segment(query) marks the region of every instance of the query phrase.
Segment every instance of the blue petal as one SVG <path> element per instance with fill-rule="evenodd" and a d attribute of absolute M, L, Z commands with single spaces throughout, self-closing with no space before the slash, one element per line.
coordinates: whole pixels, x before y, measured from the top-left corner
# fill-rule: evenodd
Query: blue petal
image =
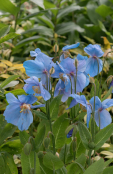
<path fill-rule="evenodd" d="M 104 53 L 101 49 L 101 47 L 99 45 L 95 44 L 96 45 L 89 44 L 88 46 L 84 48 L 84 51 L 89 55 L 93 57 L 94 56 L 98 57 L 102 57 Z"/>
<path fill-rule="evenodd" d="M 92 111 L 90 105 L 87 105 L 87 126 L 89 129 L 89 122 L 91 117 L 91 113 Z"/>
<path fill-rule="evenodd" d="M 78 73 L 77 76 L 77 81 L 76 88 L 77 92 L 82 92 L 85 87 L 86 83 L 86 77 L 84 73 Z"/>
<path fill-rule="evenodd" d="M 77 44 L 68 45 L 63 47 L 62 50 L 65 51 L 69 49 L 77 48 L 80 44 L 81 43 L 75 43 Z"/>
<path fill-rule="evenodd" d="M 45 104 L 41 104 L 39 105 L 31 105 L 32 110 L 33 109 L 36 108 L 45 107 Z"/>
<path fill-rule="evenodd" d="M 110 107 L 113 106 L 113 99 L 107 99 L 103 101 L 102 104 L 102 108 L 105 109 Z"/>
<path fill-rule="evenodd" d="M 18 103 L 19 104 L 20 103 L 18 99 L 11 93 L 7 93 L 9 94 L 6 94 L 6 98 L 9 104 L 10 103 L 16 103 L 14 104 Z"/>
<path fill-rule="evenodd" d="M 48 67 L 51 63 L 52 61 L 49 56 L 45 55 L 45 54 L 41 52 L 39 53 L 38 54 L 35 60 L 36 61 L 38 62 L 39 61 L 43 63 L 45 67 Z"/>
<path fill-rule="evenodd" d="M 6 120 L 7 120 L 8 123 L 11 123 L 17 126 L 17 125 L 20 115 L 21 108 L 19 107 L 22 106 L 15 103 L 13 103 L 9 104 L 6 108 L 6 109 L 3 114 L 4 115 Z"/>
<path fill-rule="evenodd" d="M 28 96 L 24 95 L 18 95 L 18 98 L 21 103 L 32 104 L 36 102 L 37 100 L 37 98 L 32 95 L 26 95 Z"/>
<path fill-rule="evenodd" d="M 27 94 L 32 94 L 32 96 L 35 92 L 32 87 L 36 85 L 37 84 L 25 84 L 23 88 Z"/>
<path fill-rule="evenodd" d="M 34 51 L 30 51 L 31 58 L 32 57 L 36 57 L 37 55 L 38 54 Z"/>
<path fill-rule="evenodd" d="M 29 76 L 37 76 L 39 78 L 42 76 L 43 72 L 45 69 L 45 68 L 42 62 L 38 62 L 34 60 L 27 60 L 29 61 L 25 61 L 23 64 L 24 67 L 26 71 L 26 74 Z"/>
<path fill-rule="evenodd" d="M 77 70 L 81 72 L 84 72 L 86 69 L 86 60 L 79 60 L 78 63 Z"/>
<path fill-rule="evenodd" d="M 78 102 L 75 100 L 77 99 L 73 99 L 70 104 L 70 105 L 66 110 L 71 108 L 75 106 Z"/>
<path fill-rule="evenodd" d="M 64 59 L 64 55 L 63 53 L 60 57 L 60 61 L 62 61 Z"/>
<path fill-rule="evenodd" d="M 102 104 L 98 96 L 95 96 L 95 110 L 99 110 L 97 109 L 102 108 Z M 93 109 L 94 107 L 94 97 L 92 97 L 89 102 L 92 106 Z"/>
<path fill-rule="evenodd" d="M 36 48 L 35 51 L 36 53 L 40 53 L 42 51 L 38 48 Z"/>
<path fill-rule="evenodd" d="M 30 110 L 29 111 L 25 113 L 23 112 L 21 113 L 18 123 L 17 127 L 18 125 L 19 130 L 24 131 L 22 130 L 27 130 L 32 122 L 33 122 L 33 116 Z"/>
<path fill-rule="evenodd" d="M 100 113 L 100 129 L 102 129 L 111 123 L 112 121 L 111 117 L 108 111 L 106 110 L 102 110 Z M 98 110 L 95 114 L 95 120 L 98 127 L 99 127 L 99 114 Z"/>
<path fill-rule="evenodd" d="M 87 56 L 83 56 L 79 54 L 78 53 L 77 58 L 78 62 L 80 60 L 87 60 L 89 58 Z"/>
<path fill-rule="evenodd" d="M 68 138 L 72 137 L 73 131 L 74 128 L 73 128 L 68 132 L 67 137 Z"/>

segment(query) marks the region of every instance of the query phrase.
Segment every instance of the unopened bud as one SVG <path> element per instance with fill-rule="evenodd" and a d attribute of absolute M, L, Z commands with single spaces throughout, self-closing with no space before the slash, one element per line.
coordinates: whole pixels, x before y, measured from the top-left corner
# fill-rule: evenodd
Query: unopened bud
<path fill-rule="evenodd" d="M 29 155 L 32 149 L 32 147 L 31 143 L 26 143 L 24 147 L 24 153 L 27 155 Z"/>
<path fill-rule="evenodd" d="M 54 74 L 55 72 L 55 70 L 53 66 L 52 67 L 49 71 L 50 75 Z"/>
<path fill-rule="evenodd" d="M 50 143 L 50 138 L 48 137 L 47 136 L 44 140 L 44 144 L 45 148 L 48 148 Z"/>
<path fill-rule="evenodd" d="M 89 79 L 90 83 L 94 83 L 95 81 L 93 77 L 89 77 Z"/>
<path fill-rule="evenodd" d="M 58 36 L 56 32 L 54 35 L 54 38 L 57 38 Z"/>
<path fill-rule="evenodd" d="M 75 67 L 79 66 L 78 65 L 78 61 L 75 57 Z"/>
<path fill-rule="evenodd" d="M 39 151 L 37 155 L 38 155 L 38 158 L 43 158 L 44 154 L 44 152 L 43 151 Z"/>
<path fill-rule="evenodd" d="M 30 170 L 30 174 L 34 174 L 34 168 L 31 168 Z"/>
<path fill-rule="evenodd" d="M 90 142 L 89 141 L 88 146 L 90 149 L 94 149 L 95 147 L 95 146 L 94 142 Z"/>
<path fill-rule="evenodd" d="M 53 48 L 53 50 L 56 54 L 59 50 L 59 47 L 56 43 Z"/>

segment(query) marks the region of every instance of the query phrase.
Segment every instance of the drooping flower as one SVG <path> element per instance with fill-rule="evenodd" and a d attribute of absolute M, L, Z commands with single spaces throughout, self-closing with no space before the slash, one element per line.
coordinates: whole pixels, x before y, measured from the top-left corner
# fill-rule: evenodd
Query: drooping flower
<path fill-rule="evenodd" d="M 37 98 L 32 95 L 20 95 L 19 94 L 18 99 L 11 93 L 7 93 L 9 94 L 6 94 L 6 98 L 9 104 L 6 108 L 6 109 L 3 114 L 8 123 L 12 123 L 13 125 L 18 126 L 19 130 L 24 131 L 22 130 L 27 130 L 32 122 L 33 122 L 33 116 L 31 110 L 33 108 L 37 108 L 45 106 L 43 104 L 39 105 L 32 106 L 34 105 L 31 105 L 37 101 Z"/>
<path fill-rule="evenodd" d="M 113 106 L 113 99 L 107 99 L 102 102 L 100 100 L 97 95 L 95 98 L 95 121 L 98 127 L 99 127 L 99 121 L 100 123 L 100 129 L 102 129 L 111 123 L 112 121 L 111 117 L 109 113 L 106 109 L 112 106 Z M 94 109 L 94 98 L 93 96 L 89 102 L 92 106 Z"/>
<path fill-rule="evenodd" d="M 47 77 L 49 82 L 49 78 L 50 80 L 50 72 L 49 72 L 50 70 L 54 65 L 53 61 L 50 59 L 46 57 L 47 56 L 41 53 L 39 53 L 35 60 L 28 60 L 23 63 L 23 65 L 26 71 L 26 74 L 31 77 L 34 76 L 39 77 L 37 78 L 41 78 L 42 84 L 46 86 L 47 88 L 47 83 L 46 83 L 47 81 Z M 48 86 L 49 86 L 49 84 L 48 82 Z"/>
<path fill-rule="evenodd" d="M 67 59 L 63 59 L 60 63 L 61 64 L 57 63 L 59 65 L 55 65 L 55 73 L 51 75 L 53 76 L 51 77 L 58 78 L 59 78 L 60 74 L 65 74 L 70 77 L 71 81 L 70 84 L 72 81 L 72 87 L 73 91 L 75 89 L 75 85 L 74 78 L 76 77 L 76 73 L 75 60 L 70 58 L 65 58 Z M 79 62 L 78 60 L 77 71 L 77 76 L 76 91 L 78 92 L 82 92 L 82 91 L 84 88 L 86 84 L 86 76 L 83 72 L 85 71 L 86 67 L 86 61 L 84 60 L 80 60 Z"/>
<path fill-rule="evenodd" d="M 39 82 L 38 78 L 34 76 L 31 76 L 33 77 L 26 79 L 28 80 L 24 80 L 27 84 L 24 85 L 23 89 L 24 89 L 26 93 L 34 95 L 33 94 L 36 96 L 42 96 L 43 97 L 45 101 L 49 100 L 51 96 L 49 92 L 44 88 L 41 81 Z"/>
<path fill-rule="evenodd" d="M 56 85 L 54 93 L 54 97 L 55 97 L 61 94 L 63 95 L 61 99 L 62 102 L 65 102 L 67 100 L 71 93 L 71 88 L 67 89 L 66 90 L 65 85 L 64 80 L 63 82 L 60 78 L 58 82 Z"/>
<path fill-rule="evenodd" d="M 70 45 L 67 45 L 62 48 L 63 53 L 60 57 L 60 61 L 61 61 L 66 58 L 69 57 L 69 51 L 68 50 L 76 48 L 80 45 L 79 41 L 78 43 Z"/>
<path fill-rule="evenodd" d="M 88 46 L 84 48 L 84 50 L 87 54 L 91 56 L 87 61 L 86 68 L 86 72 L 88 75 L 89 73 L 91 77 L 93 77 L 97 75 L 98 73 L 98 63 L 99 65 L 99 73 L 102 71 L 103 63 L 101 59 L 98 58 L 101 57 L 102 57 L 104 53 L 101 49 L 101 47 L 99 45 L 95 44 L 96 45 L 89 44 Z"/>
<path fill-rule="evenodd" d="M 87 127 L 89 127 L 89 123 L 92 111 L 92 107 L 91 106 L 87 101 L 84 95 L 78 96 L 80 95 L 75 94 L 71 94 L 70 97 L 74 98 L 73 99 L 71 103 L 70 104 L 69 108 L 66 109 L 69 109 L 73 107 L 77 104 L 79 103 L 80 104 L 85 107 L 85 108 L 87 112 Z"/>

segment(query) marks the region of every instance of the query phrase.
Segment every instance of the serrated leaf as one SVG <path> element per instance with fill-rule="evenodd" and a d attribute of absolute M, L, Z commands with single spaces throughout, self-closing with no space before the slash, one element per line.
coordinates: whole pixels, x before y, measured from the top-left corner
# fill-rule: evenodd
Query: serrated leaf
<path fill-rule="evenodd" d="M 95 150 L 97 150 L 105 143 L 112 133 L 113 131 L 113 123 L 109 125 L 98 132 L 95 137 Z"/>
<path fill-rule="evenodd" d="M 29 134 L 24 130 L 25 131 L 20 131 L 19 134 L 20 140 L 23 145 L 24 145 L 28 142 L 29 136 Z"/>
<path fill-rule="evenodd" d="M 55 120 L 57 118 L 59 110 L 59 107 L 62 95 L 59 95 L 53 99 L 50 104 L 50 116 L 52 120 Z"/>
<path fill-rule="evenodd" d="M 58 118 L 57 119 L 54 123 L 53 126 L 53 132 L 55 139 L 55 146 L 56 148 L 60 148 L 65 144 L 66 138 L 65 131 L 69 124 L 69 120 L 65 118 L 69 117 L 68 116 L 67 113 L 66 113 L 62 115 Z"/>
<path fill-rule="evenodd" d="M 52 154 L 53 153 L 47 152 L 44 157 L 43 160 L 43 164 L 48 168 L 52 170 L 56 170 L 62 168 L 64 164 L 63 163 L 57 156 Z"/>
<path fill-rule="evenodd" d="M 89 149 L 88 144 L 91 140 L 91 135 L 87 127 L 81 122 L 79 122 L 78 126 L 79 132 L 83 145 L 88 149 Z"/>
<path fill-rule="evenodd" d="M 34 110 L 35 111 L 33 111 L 35 115 L 42 119 L 47 120 L 47 117 L 43 112 Z"/>
<path fill-rule="evenodd" d="M 0 86 L 1 87 L 3 88 L 4 87 L 10 83 L 10 82 L 19 77 L 19 75 L 13 75 L 8 78 L 3 82 L 2 83 Z"/>
<path fill-rule="evenodd" d="M 41 131 L 37 132 L 37 134 L 34 140 L 35 140 L 35 147 L 37 151 L 38 151 L 43 142 L 45 135 L 45 133 L 46 129 L 44 125 L 40 130 Z"/>
<path fill-rule="evenodd" d="M 20 35 L 15 33 L 11 32 L 13 33 L 10 33 L 6 35 L 5 36 L 0 38 L 0 43 L 2 43 L 9 40 L 10 39 L 12 39 Z"/>

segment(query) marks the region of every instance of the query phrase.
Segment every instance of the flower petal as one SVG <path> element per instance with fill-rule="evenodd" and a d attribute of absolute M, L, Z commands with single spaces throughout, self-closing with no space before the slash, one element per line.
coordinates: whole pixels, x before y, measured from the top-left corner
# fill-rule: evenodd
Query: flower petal
<path fill-rule="evenodd" d="M 110 107 L 113 106 L 113 99 L 107 99 L 103 101 L 102 104 L 102 108 L 105 109 Z"/>
<path fill-rule="evenodd" d="M 99 110 L 97 109 L 102 108 L 102 104 L 98 96 L 95 96 L 95 110 Z M 92 97 L 89 102 L 92 106 L 93 109 L 94 107 L 94 97 Z"/>
<path fill-rule="evenodd" d="M 28 96 L 24 95 L 18 95 L 18 98 L 21 103 L 32 104 L 36 102 L 37 100 L 37 98 L 32 95 L 26 95 Z"/>
<path fill-rule="evenodd" d="M 6 93 L 6 98 L 9 104 L 10 103 L 18 103 L 19 104 L 20 103 L 18 99 L 13 95 L 15 94 L 9 93 L 7 95 Z"/>
<path fill-rule="evenodd" d="M 70 45 L 67 45 L 62 48 L 63 51 L 65 51 L 69 49 L 77 48 L 80 44 L 79 41 L 78 43 Z"/>
<path fill-rule="evenodd" d="M 98 57 L 102 57 L 104 53 L 101 49 L 101 47 L 99 45 L 95 44 L 96 45 L 89 44 L 88 46 L 84 48 L 84 51 L 89 55 L 93 57 L 94 56 Z"/>

